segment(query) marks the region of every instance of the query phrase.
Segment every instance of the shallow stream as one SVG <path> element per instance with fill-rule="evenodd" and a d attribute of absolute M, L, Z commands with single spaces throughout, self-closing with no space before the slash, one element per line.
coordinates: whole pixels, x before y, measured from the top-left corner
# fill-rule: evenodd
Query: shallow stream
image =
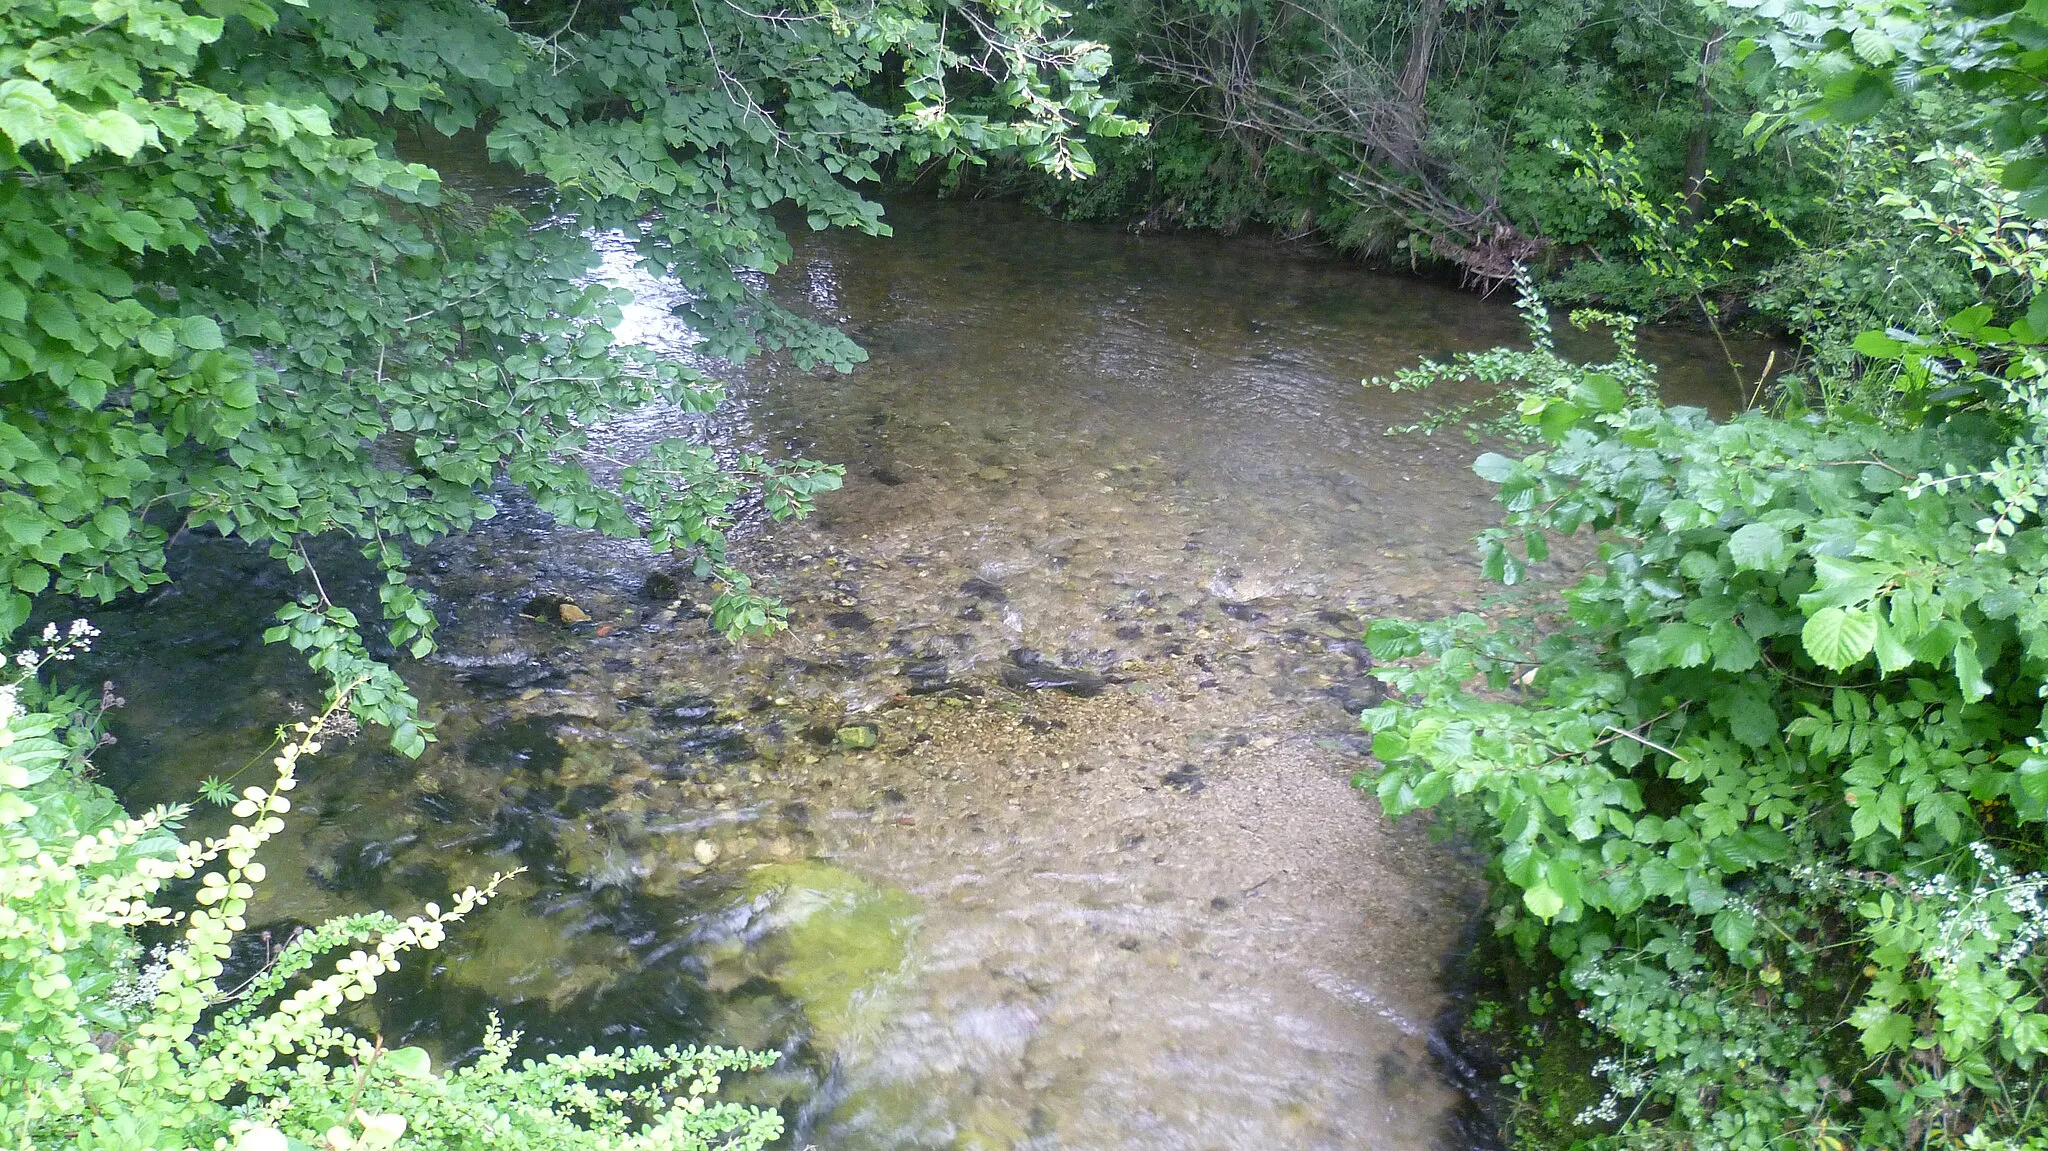
<path fill-rule="evenodd" d="M 526 869 L 443 950 L 417 958 L 367 1025 L 455 1057 L 473 1046 L 494 1009 L 537 1051 L 634 1042 L 711 1041 L 783 1051 L 780 1068 L 733 1086 L 741 1097 L 785 1107 L 794 1148 L 1363 1148 L 1415 1151 L 1470 1143 L 1455 1119 L 1464 1100 L 1429 1051 L 1451 961 L 1482 898 L 1471 866 L 1413 825 L 1391 826 L 1347 784 L 1361 757 L 1355 713 L 1375 700 L 1359 635 L 1366 618 L 1477 605 L 1480 591 L 1470 540 L 1492 513 L 1462 437 L 1390 438 L 1426 401 L 1362 388 L 1359 379 L 1519 335 L 1510 306 L 1250 240 L 1143 236 L 1052 223 L 1008 204 L 897 204 L 894 239 L 804 234 L 782 287 L 790 304 L 846 326 L 873 356 L 849 377 L 750 364 L 712 418 L 649 411 L 603 433 L 620 452 L 673 433 L 844 463 L 848 481 L 809 522 L 748 535 L 734 552 L 793 612 L 788 634 L 732 646 L 706 633 L 703 586 L 640 548 L 557 528 L 512 497 L 486 529 L 431 549 L 419 564 L 446 626 L 440 653 L 406 670 L 441 740 L 416 763 L 359 738 L 313 763 L 254 921 L 280 946 L 293 924 L 377 905 L 403 911 L 500 870 Z M 281 571 L 215 542 L 181 549 L 175 583 L 149 601 L 104 610 L 98 667 L 129 699 L 101 767 L 132 802 L 179 800 L 258 755 L 273 728 L 318 698 L 292 654 L 260 644 L 263 617 L 295 588 Z M 1722 404 L 1726 368 L 1697 336 L 1653 333 L 1645 343 L 1687 397 Z M 691 340 L 623 254 L 607 270 L 638 293 L 627 335 L 683 357 Z M 590 620 L 561 623 L 564 600 Z"/>

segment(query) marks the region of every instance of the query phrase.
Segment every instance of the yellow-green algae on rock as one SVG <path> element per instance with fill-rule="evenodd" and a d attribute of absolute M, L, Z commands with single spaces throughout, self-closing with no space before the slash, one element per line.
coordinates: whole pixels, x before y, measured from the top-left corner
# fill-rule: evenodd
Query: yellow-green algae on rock
<path fill-rule="evenodd" d="M 743 890 L 747 901 L 769 900 L 756 923 L 765 931 L 755 946 L 729 945 L 708 956 L 712 985 L 737 986 L 751 978 L 765 978 L 801 1005 L 817 1039 L 829 1048 L 855 1030 L 869 1003 L 868 994 L 879 981 L 902 967 L 915 922 L 917 902 L 904 891 L 878 886 L 845 870 L 813 861 L 764 865 L 748 872 Z"/>

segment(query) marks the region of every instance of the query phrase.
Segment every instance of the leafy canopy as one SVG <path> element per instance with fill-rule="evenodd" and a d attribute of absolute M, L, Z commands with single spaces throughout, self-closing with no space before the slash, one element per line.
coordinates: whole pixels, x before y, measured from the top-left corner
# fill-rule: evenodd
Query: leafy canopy
<path fill-rule="evenodd" d="M 251 0 L 59 0 L 0 8 L 0 621 L 11 632 L 46 591 L 102 599 L 165 581 L 165 546 L 178 532 L 206 528 L 262 545 L 298 572 L 310 569 L 310 539 L 345 538 L 380 570 L 385 640 L 417 657 L 433 649 L 435 616 L 406 576 L 408 549 L 491 516 L 493 485 L 514 483 L 561 521 L 684 551 L 722 588 L 712 623 L 731 634 L 779 626 L 780 613 L 727 558 L 726 535 L 756 506 L 774 520 L 803 514 L 840 473 L 816 461 L 721 457 L 685 440 L 662 444 L 608 486 L 593 479 L 587 428 L 622 410 L 658 401 L 707 411 L 722 395 L 715 380 L 614 339 L 624 294 L 594 281 L 593 231 L 624 235 L 647 271 L 679 282 L 706 351 L 735 359 L 766 349 L 845 370 L 863 356 L 842 334 L 773 305 L 762 279 L 790 257 L 781 219 L 885 233 L 879 208 L 858 194 L 891 164 L 970 163 L 1001 153 L 1074 177 L 1092 166 L 1081 136 L 1134 130 L 1099 92 L 1106 52 L 1058 33 L 1060 11 L 1036 0 L 893 0 L 851 8 L 809 0 L 758 9 L 724 2 L 489 6 L 461 0 L 345 0 L 279 8 Z M 309 572 L 305 597 L 285 609 L 271 635 L 300 647 L 409 753 L 428 738 L 400 681 L 370 656 L 358 619 Z M 533 179 L 529 204 L 484 210 L 397 150 L 402 139 L 480 133 L 492 159 Z"/>

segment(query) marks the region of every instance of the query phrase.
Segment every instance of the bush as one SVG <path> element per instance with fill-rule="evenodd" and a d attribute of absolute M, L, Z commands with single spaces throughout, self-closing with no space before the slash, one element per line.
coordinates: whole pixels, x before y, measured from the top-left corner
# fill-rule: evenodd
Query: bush
<path fill-rule="evenodd" d="M 282 732 L 274 783 L 246 788 L 232 803 L 236 822 L 221 835 L 186 841 L 174 834 L 187 810 L 162 806 L 133 818 L 84 774 L 93 740 L 80 696 L 51 695 L 32 678 L 41 665 L 67 658 L 92 637 L 82 623 L 21 658 L 28 676 L 0 690 L 0 991 L 0 1134 L 11 1146 L 118 1150 L 196 1146 L 256 1151 L 519 1146 L 538 1148 L 757 1149 L 782 1133 L 775 1113 L 712 1100 L 722 1073 L 766 1067 L 775 1057 L 713 1048 L 645 1048 L 513 1062 L 515 1036 L 492 1030 L 476 1063 L 438 1071 L 421 1048 L 390 1049 L 337 1023 L 336 1014 L 369 996 L 409 951 L 435 949 L 451 923 L 488 903 L 500 876 L 402 920 L 382 913 L 338 919 L 292 938 L 264 971 L 237 990 L 220 986 L 231 943 L 265 871 L 255 854 L 282 829 L 301 760 L 318 752 L 328 714 Z M 175 933 L 174 941 L 144 954 L 136 930 Z"/>
<path fill-rule="evenodd" d="M 1597 561 L 1568 589 L 1488 618 L 1474 613 L 1426 623 L 1378 620 L 1367 637 L 1393 698 L 1363 715 L 1380 766 L 1360 775 L 1393 814 L 1437 807 L 1489 842 L 1504 896 L 1495 922 L 1531 960 L 1542 947 L 1562 962 L 1557 986 L 1601 1049 L 1607 1095 L 1575 1118 L 1621 1143 L 1723 1148 L 1961 1143 L 1981 1147 L 2039 1137 L 2048 1087 L 2036 1072 L 2048 1044 L 2040 938 L 2048 931 L 2048 767 L 2042 701 L 2048 694 L 2048 531 L 2035 516 L 2044 408 L 2027 355 L 1982 357 L 2006 376 L 1971 375 L 1943 407 L 1912 386 L 1918 420 L 1779 419 L 1754 411 L 1717 425 L 1700 412 L 1638 403 L 1612 373 L 1526 353 L 1494 353 L 1435 370 L 1448 377 L 1524 358 L 1535 374 L 1518 410 L 1539 448 L 1521 459 L 1483 454 L 1475 470 L 1498 485 L 1506 523 L 1482 537 L 1487 572 L 1515 585 L 1548 556 L 1550 537 L 1588 531 L 1598 540 Z M 1954 332 L 1943 349 L 1890 348 L 1906 377 L 1956 365 Z M 1977 318 L 1974 339 L 2013 339 Z"/>

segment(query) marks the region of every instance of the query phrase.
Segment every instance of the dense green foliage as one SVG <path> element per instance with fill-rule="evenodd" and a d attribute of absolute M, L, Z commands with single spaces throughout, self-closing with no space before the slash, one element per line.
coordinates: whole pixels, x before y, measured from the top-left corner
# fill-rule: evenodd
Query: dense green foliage
<path fill-rule="evenodd" d="M 1863 294 L 1862 307 L 1808 337 L 1841 345 L 1815 375 L 1827 385 L 1723 422 L 1646 402 L 1651 372 L 1625 339 L 1616 364 L 1582 367 L 1550 353 L 1540 307 L 1535 353 L 1493 353 L 1417 370 L 1398 384 L 1473 377 L 1509 383 L 1524 456 L 1482 455 L 1475 468 L 1499 486 L 1505 524 L 1482 538 L 1488 575 L 1514 586 L 1545 568 L 1554 538 L 1589 532 L 1598 553 L 1568 589 L 1526 592 L 1494 614 L 1374 624 L 1369 640 L 1396 698 L 1364 715 L 1380 766 L 1362 776 L 1392 813 L 1439 807 L 1489 843 L 1505 894 L 1496 918 L 1533 972 L 1555 971 L 1553 987 L 1531 997 L 1525 1058 L 1511 1077 L 1524 1090 L 1523 1139 L 1704 1147 L 2035 1146 L 2048 1135 L 2048 955 L 2048 593 L 2048 354 L 2029 136 L 2007 132 L 1991 160 L 1934 139 L 1872 197 L 1883 216 L 1862 238 L 1890 260 L 1924 252 L 1934 291 Z M 1787 116 L 1870 117 L 1868 69 L 1891 62 L 1856 11 L 1775 9 L 1763 42 L 1802 45 L 1818 85 L 1786 92 Z M 2032 61 L 2013 13 L 1937 14 L 1930 42 L 1970 45 L 1944 99 L 1978 98 L 1977 119 L 2004 125 L 2041 97 L 1970 75 L 1976 61 Z M 1589 1067 L 1603 1088 L 1570 1110 L 1546 1078 Z M 1586 1044 L 1578 1062 L 1536 1048 L 1566 1035 Z M 1892 24 L 1885 34 L 1916 43 L 1917 30 Z M 1842 323 L 1882 321 L 1852 338 Z"/>
<path fill-rule="evenodd" d="M 1517 261 L 1563 270 L 1591 252 L 1551 290 L 1579 298 L 1660 308 L 1683 299 L 1626 258 L 1635 220 L 1605 202 L 1570 150 L 1632 142 L 1654 198 L 1675 200 L 1689 216 L 1744 198 L 1767 206 L 1802 231 L 1823 231 L 1837 215 L 1826 199 L 1838 178 L 1833 151 L 1797 140 L 1767 160 L 1754 156 L 1743 136 L 1748 117 L 1772 106 L 1773 83 L 1733 58 L 1730 18 L 1719 6 L 1657 0 L 1382 3 L 1377 0 L 1099 1 L 1084 12 L 1083 28 L 1114 46 L 1125 103 L 1156 122 L 1152 134 L 1108 143 L 1101 178 L 1069 187 L 1031 181 L 1041 201 L 1069 215 L 1201 228 L 1259 227 L 1326 238 L 1345 248 L 1403 264 L 1446 263 L 1486 282 L 1507 279 Z M 1742 266 L 1749 273 L 1788 254 L 1791 246 L 1751 218 L 1718 220 L 1714 236 L 1754 243 Z"/>
<path fill-rule="evenodd" d="M 232 942 L 265 871 L 256 853 L 283 829 L 300 763 L 316 753 L 328 714 L 284 732 L 271 785 L 248 787 L 232 800 L 237 822 L 218 835 L 182 842 L 175 833 L 185 809 L 161 807 L 133 818 L 85 775 L 95 732 L 71 717 L 98 710 L 92 702 L 48 691 L 33 678 L 42 665 L 71 658 L 93 633 L 76 624 L 26 655 L 27 677 L 0 687 L 0 964 L 0 1137 L 16 1148 L 231 1147 L 242 1150 L 518 1147 L 754 1150 L 781 1135 L 780 1115 L 709 1099 L 722 1073 L 759 1069 L 775 1058 L 718 1049 L 595 1051 L 513 1063 L 513 1037 L 491 1032 L 479 1059 L 457 1070 L 437 1070 L 421 1048 L 389 1049 L 341 1024 L 336 1015 L 366 998 L 407 953 L 436 949 L 451 924 L 490 900 L 497 878 L 402 920 L 383 913 L 352 916 L 297 933 L 262 971 L 238 987 L 223 985 Z M 152 928 L 168 940 L 146 954 L 133 933 Z"/>
<path fill-rule="evenodd" d="M 1471 614 L 1420 626 L 1383 620 L 1370 638 L 1380 660 L 1431 657 L 1414 669 L 1382 672 L 1389 685 L 1426 702 L 1372 710 L 1379 796 L 1393 813 L 1454 801 L 1500 839 L 1499 873 L 1521 896 L 1501 924 L 1568 961 L 1563 978 L 1590 1021 L 1622 1046 L 1641 1095 L 1673 1112 L 1662 1121 L 1720 1146 L 1764 1145 L 1788 1130 L 1859 1129 L 1862 1142 L 1903 1141 L 1926 1115 L 2028 1107 L 2048 1033 L 2032 944 L 2048 926 L 2040 826 L 2048 815 L 2048 758 L 2038 749 L 2048 657 L 2048 534 L 2030 524 L 1985 550 L 1983 489 L 1939 477 L 1974 469 L 1998 444 L 1981 421 L 1899 432 L 1871 424 L 1808 424 L 1753 414 L 1716 426 L 1696 412 L 1630 406 L 1609 377 L 1588 373 L 1569 394 L 1528 406 L 1551 443 L 1518 461 L 1486 455 L 1480 472 L 1501 483 L 1508 524 L 1487 538 L 1489 570 L 1512 582 L 1555 534 L 1594 529 L 1603 541 L 1595 569 L 1519 628 Z M 1861 1045 L 1845 1049 L 1829 1037 L 1844 1009 Z"/>
<path fill-rule="evenodd" d="M 712 623 L 733 634 L 775 626 L 779 615 L 726 558 L 726 533 L 754 506 L 776 519 L 803 513 L 839 473 L 812 460 L 716 459 L 707 447 L 676 440 L 633 462 L 594 456 L 585 429 L 622 408 L 663 401 L 702 411 L 720 396 L 713 380 L 613 339 L 621 293 L 591 283 L 593 230 L 623 232 L 646 268 L 681 282 L 706 352 L 736 358 L 762 348 L 844 368 L 862 354 L 841 334 L 772 305 L 760 280 L 789 256 L 775 212 L 797 211 L 811 226 L 885 231 L 878 208 L 855 191 L 889 163 L 963 162 L 1001 153 L 1071 176 L 1090 164 L 1079 134 L 1128 130 L 1096 90 L 1104 51 L 1058 35 L 1056 10 L 1035 1 L 790 5 L 759 13 L 734 4 L 514 6 L 352 0 L 277 10 L 254 0 L 62 0 L 0 8 L 0 420 L 0 633 L 15 629 L 46 590 L 101 599 L 165 580 L 165 543 L 181 530 L 213 530 L 264 545 L 296 571 L 310 567 L 309 538 L 344 537 L 384 573 L 379 605 L 390 646 L 421 656 L 433 647 L 433 612 L 406 580 L 407 549 L 490 516 L 494 483 L 515 483 L 560 520 L 694 553 L 698 572 L 723 586 Z M 354 616 L 313 577 L 272 634 L 302 647 L 410 752 L 427 738 L 398 679 L 370 658 Z M 493 158 L 534 177 L 532 207 L 478 211 L 396 150 L 400 142 L 479 132 Z M 592 479 L 596 466 L 624 467 L 614 487 Z"/>
<path fill-rule="evenodd" d="M 1032 187 L 1066 213 L 1225 229 L 1256 223 L 1520 284 L 1532 345 L 1419 365 L 1390 386 L 1479 381 L 1508 389 L 1401 431 L 1463 425 L 1517 451 L 1479 457 L 1506 516 L 1483 540 L 1485 573 L 1516 590 L 1496 609 L 1431 621 L 1378 620 L 1367 637 L 1391 697 L 1365 714 L 1377 762 L 1359 777 L 1394 814 L 1436 809 L 1487 848 L 1500 894 L 1493 918 L 1535 989 L 1517 1010 L 1524 1143 L 1701 1148 L 2048 1145 L 2048 396 L 2048 22 L 2013 0 L 1936 4 L 1659 0 L 1100 0 L 1081 21 L 1128 63 L 1110 89 L 1106 53 L 1039 0 L 591 4 L 56 0 L 0 10 L 0 634 L 51 593 L 101 600 L 161 583 L 178 533 L 212 531 L 260 544 L 308 581 L 267 634 L 306 653 L 348 706 L 416 754 L 431 736 L 381 652 L 430 653 L 435 616 L 405 572 L 416 547 L 491 515 L 508 484 L 562 521 L 685 552 L 721 590 L 712 623 L 735 636 L 781 622 L 726 550 L 741 522 L 803 515 L 839 470 L 672 441 L 628 461 L 595 450 L 588 428 L 635 405 L 715 406 L 716 380 L 615 339 L 623 296 L 594 282 L 596 235 L 629 245 L 648 271 L 679 283 L 708 357 L 774 352 L 841 370 L 862 357 L 842 334 L 774 305 L 763 279 L 790 257 L 782 222 L 886 231 L 862 185 L 1001 157 L 1062 179 L 1105 167 L 1100 182 Z M 21 1146 L 758 1146 L 778 1133 L 775 1116 L 707 1101 L 719 1074 L 763 1065 L 741 1052 L 640 1050 L 514 1066 L 506 1036 L 453 1072 L 334 1024 L 399 961 L 491 897 L 489 883 L 411 918 L 363 915 L 306 932 L 239 993 L 218 982 L 316 722 L 286 733 L 275 784 L 227 797 L 240 824 L 217 838 L 180 843 L 175 808 L 129 817 L 84 775 L 100 702 L 50 695 L 30 675 L 0 695 L 0 1129 Z M 1807 356 L 1735 419 L 1663 408 L 1628 315 L 1678 303 L 1718 324 L 1744 302 L 1793 329 Z M 469 149 L 530 180 L 516 206 L 478 207 L 417 159 Z M 1538 285 L 1556 298 L 1600 300 L 1617 355 L 1593 366 L 1560 355 Z M 373 636 L 312 570 L 323 537 L 356 549 L 381 573 Z M 26 664 L 61 659 L 85 631 L 48 635 Z M 1114 93 L 1158 121 L 1150 135 L 1117 114 Z M 177 937 L 152 959 L 136 932 Z"/>

